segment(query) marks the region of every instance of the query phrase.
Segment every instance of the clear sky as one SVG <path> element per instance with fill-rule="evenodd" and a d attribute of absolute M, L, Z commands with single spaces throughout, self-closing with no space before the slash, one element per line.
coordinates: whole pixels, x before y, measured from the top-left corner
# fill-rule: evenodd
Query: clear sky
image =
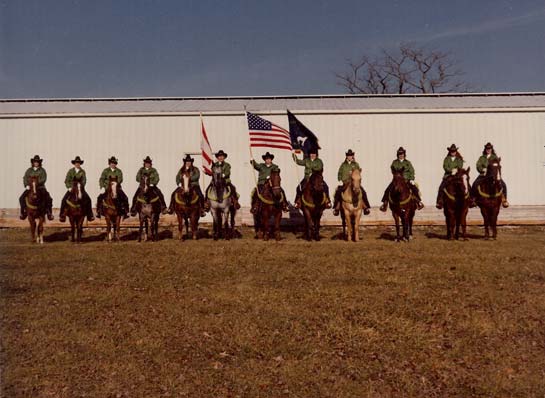
<path fill-rule="evenodd" d="M 401 0 L 397 1 L 337 0 L 276 0 L 272 1 L 230 0 L 0 0 L 0 98 L 108 97 L 282 95 L 343 93 L 333 73 L 345 70 L 345 59 L 376 53 L 380 48 L 391 49 L 403 41 L 451 52 L 466 73 L 465 80 L 484 91 L 545 91 L 545 0 Z"/>

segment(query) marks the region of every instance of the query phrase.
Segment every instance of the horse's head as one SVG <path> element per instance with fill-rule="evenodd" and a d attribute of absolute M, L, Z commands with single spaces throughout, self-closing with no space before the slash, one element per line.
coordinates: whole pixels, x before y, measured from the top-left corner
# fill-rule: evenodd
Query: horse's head
<path fill-rule="evenodd" d="M 139 187 L 142 192 L 147 193 L 148 190 L 150 185 L 149 180 L 149 176 L 145 174 L 142 174 L 140 180 L 140 182 Z"/>
<path fill-rule="evenodd" d="M 405 167 L 401 167 L 400 169 L 396 169 L 393 167 L 391 167 L 393 182 L 394 187 L 402 185 L 406 185 L 406 182 L 403 176 L 405 169 Z"/>
<path fill-rule="evenodd" d="M 38 177 L 34 176 L 31 176 L 29 180 L 30 194 L 31 198 L 33 199 L 37 199 L 38 195 L 38 188 L 37 190 L 38 184 Z"/>
<path fill-rule="evenodd" d="M 184 167 L 181 171 L 181 188 L 184 195 L 188 196 L 191 194 L 192 190 L 190 182 L 191 182 L 191 170 L 188 168 Z"/>
<path fill-rule="evenodd" d="M 217 166 L 212 168 L 212 184 L 216 193 L 217 200 L 220 202 L 223 200 L 223 195 L 226 185 L 226 181 L 223 175 L 222 168 Z"/>
<path fill-rule="evenodd" d="M 109 178 L 107 190 L 108 194 L 114 199 L 118 198 L 117 197 L 118 182 L 118 178 L 115 176 L 110 176 Z"/>
<path fill-rule="evenodd" d="M 309 184 L 308 184 L 312 190 L 312 191 L 321 193 L 324 189 L 323 169 L 318 171 L 313 171 L 310 177 L 309 178 Z"/>
<path fill-rule="evenodd" d="M 72 183 L 71 193 L 77 200 L 81 200 L 82 198 L 82 184 L 80 179 L 76 178 L 75 177 Z"/>
<path fill-rule="evenodd" d="M 493 160 L 488 163 L 486 175 L 487 177 L 491 177 L 496 181 L 499 183 L 501 180 L 501 158 L 500 158 Z"/>
<path fill-rule="evenodd" d="M 350 176 L 351 178 L 351 185 L 353 192 L 358 193 L 359 193 L 361 184 L 361 173 L 359 169 L 353 169 Z"/>
<path fill-rule="evenodd" d="M 469 195 L 470 185 L 469 177 L 470 167 L 466 168 L 468 169 L 459 168 L 456 174 L 449 179 L 451 184 L 454 186 L 455 192 L 466 195 Z"/>
<path fill-rule="evenodd" d="M 270 174 L 270 176 L 268 180 L 268 183 L 271 188 L 273 196 L 276 200 L 280 200 L 282 198 L 281 179 L 280 174 L 280 170 L 278 169 L 276 170 L 272 170 Z"/>

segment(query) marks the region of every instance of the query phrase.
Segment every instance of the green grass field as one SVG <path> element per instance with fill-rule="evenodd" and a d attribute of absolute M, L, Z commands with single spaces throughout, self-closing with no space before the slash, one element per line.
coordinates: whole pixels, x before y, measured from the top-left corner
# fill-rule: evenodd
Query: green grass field
<path fill-rule="evenodd" d="M 444 228 L 418 228 L 414 242 L 392 243 L 390 227 L 365 228 L 362 242 L 351 243 L 330 239 L 338 230 L 325 230 L 323 242 L 308 243 L 287 232 L 281 242 L 255 242 L 249 229 L 242 229 L 244 238 L 228 242 L 206 239 L 182 242 L 172 239 L 139 244 L 131 240 L 109 245 L 94 238 L 99 232 L 85 231 L 88 242 L 77 246 L 63 240 L 65 233 L 46 230 L 47 242 L 42 246 L 30 244 L 28 230 L 0 230 L 1 328 L 1 397 L 446 397 L 545 397 L 545 227 L 500 228 L 498 241 L 483 241 L 481 228 L 469 228 L 474 239 L 464 242 L 443 240 Z"/>

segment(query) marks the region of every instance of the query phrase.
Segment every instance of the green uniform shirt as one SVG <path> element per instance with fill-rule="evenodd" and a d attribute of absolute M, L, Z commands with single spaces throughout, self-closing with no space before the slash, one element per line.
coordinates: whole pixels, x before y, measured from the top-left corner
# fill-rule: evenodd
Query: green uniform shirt
<path fill-rule="evenodd" d="M 391 166 L 394 170 L 398 171 L 404 168 L 403 176 L 406 180 L 411 181 L 415 179 L 415 172 L 414 168 L 412 164 L 409 160 L 405 159 L 402 161 L 398 159 L 396 159 L 392 162 Z"/>
<path fill-rule="evenodd" d="M 301 160 L 297 158 L 296 154 L 292 154 L 292 156 L 297 165 L 304 166 L 305 168 L 304 175 L 306 179 L 308 179 L 314 170 L 315 171 L 322 171 L 323 169 L 323 165 L 322 160 L 317 157 L 314 161 L 309 158 L 305 158 Z"/>
<path fill-rule="evenodd" d="M 193 166 L 191 167 L 190 180 L 190 185 L 199 187 L 200 172 L 198 168 Z M 179 171 L 176 176 L 176 183 L 178 186 L 181 182 L 182 178 L 182 174 L 183 166 Z"/>
<path fill-rule="evenodd" d="M 360 166 L 359 166 L 358 162 L 354 161 L 350 162 L 346 159 L 340 166 L 338 172 L 338 180 L 344 182 L 342 183 L 346 183 L 350 182 L 351 176 L 351 172 L 356 169 L 361 170 Z"/>
<path fill-rule="evenodd" d="M 486 173 L 489 161 L 493 161 L 498 159 L 498 157 L 494 154 L 490 154 L 490 156 L 484 155 L 480 156 L 476 164 L 477 171 L 481 174 L 485 174 Z"/>
<path fill-rule="evenodd" d="M 47 174 L 45 170 L 41 167 L 35 168 L 31 167 L 27 169 L 23 178 L 23 183 L 25 187 L 30 185 L 30 177 L 37 177 L 38 179 L 38 186 L 44 186 L 47 179 Z"/>
<path fill-rule="evenodd" d="M 452 170 L 456 168 L 456 169 L 463 168 L 463 159 L 459 157 L 454 157 L 454 161 L 451 156 L 446 156 L 443 163 L 443 168 L 445 172 L 444 177 L 448 177 L 447 176 L 452 174 Z"/>
<path fill-rule="evenodd" d="M 108 186 L 110 177 L 117 177 L 117 181 L 120 185 L 123 181 L 123 175 L 122 171 L 118 168 L 112 170 L 109 166 L 103 170 L 99 180 L 99 184 L 100 188 L 102 188 L 106 189 Z"/>
<path fill-rule="evenodd" d="M 212 167 L 220 167 L 222 170 L 223 177 L 225 178 L 227 183 L 230 183 L 230 180 L 231 166 L 230 164 L 224 161 L 222 162 L 217 161 L 213 163 Z"/>
<path fill-rule="evenodd" d="M 138 172 L 136 176 L 136 182 L 140 182 L 143 175 L 148 175 L 150 184 L 157 185 L 160 179 L 157 171 L 155 168 L 151 167 L 148 169 L 144 168 L 146 167 L 141 167 Z"/>
<path fill-rule="evenodd" d="M 65 180 L 65 185 L 67 189 L 71 189 L 72 188 L 74 179 L 78 179 L 83 187 L 85 187 L 86 183 L 86 174 L 84 170 L 80 168 L 79 170 L 78 170 L 74 167 L 68 170 Z"/>
<path fill-rule="evenodd" d="M 277 165 L 273 163 L 269 166 L 266 165 L 266 163 L 258 163 L 254 161 L 256 160 L 252 160 L 251 163 L 255 170 L 259 171 L 258 178 L 258 185 L 260 185 L 265 184 L 268 178 L 269 178 L 272 171 L 279 171 L 279 169 Z"/>

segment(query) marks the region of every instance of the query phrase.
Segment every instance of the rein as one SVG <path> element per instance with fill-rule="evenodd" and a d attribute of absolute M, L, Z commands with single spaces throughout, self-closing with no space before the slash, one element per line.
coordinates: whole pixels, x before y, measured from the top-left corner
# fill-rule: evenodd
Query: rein
<path fill-rule="evenodd" d="M 402 206 L 408 203 L 413 197 L 413 195 L 411 191 L 409 195 L 406 199 L 405 199 L 399 202 L 399 205 Z M 391 197 L 391 193 L 389 193 L 389 200 L 390 204 L 395 204 L 395 203 Z"/>
<path fill-rule="evenodd" d="M 72 202 L 68 199 L 66 201 L 69 206 L 73 208 L 79 208 L 82 207 L 78 204 L 76 204 Z"/>
<path fill-rule="evenodd" d="M 211 190 L 209 190 L 207 194 L 208 199 L 212 200 L 213 201 L 218 201 L 218 198 L 215 196 L 211 194 Z M 223 198 L 224 200 L 230 197 L 231 193 L 231 191 L 230 187 L 227 187 L 226 192 Z"/>
<path fill-rule="evenodd" d="M 25 199 L 27 207 L 34 210 L 38 209 L 38 206 L 32 205 L 29 201 L 27 196 Z"/>
<path fill-rule="evenodd" d="M 256 189 L 257 195 L 260 200 L 264 203 L 270 205 L 272 205 L 276 203 L 272 200 L 269 200 L 263 197 L 259 192 L 260 191 Z M 281 201 L 285 200 L 284 199 L 284 195 L 282 191 L 281 193 Z"/>
<path fill-rule="evenodd" d="M 477 187 L 479 195 L 485 198 L 495 198 L 500 197 L 503 193 L 503 188 L 499 191 L 494 194 L 488 194 L 484 192 L 481 190 L 481 186 L 480 185 Z"/>
<path fill-rule="evenodd" d="M 180 204 L 181 205 L 186 205 L 185 201 L 181 200 L 179 196 L 179 195 L 178 191 L 175 195 L 175 199 L 176 203 Z M 199 199 L 199 197 L 195 192 L 194 195 L 194 199 L 191 200 L 190 205 L 192 205 L 196 203 Z"/>
<path fill-rule="evenodd" d="M 137 201 L 144 204 L 149 204 L 157 202 L 159 199 L 159 197 L 157 195 L 156 197 L 152 199 L 148 202 L 146 201 L 144 197 L 137 197 Z"/>
<path fill-rule="evenodd" d="M 117 210 L 115 205 L 109 205 L 104 199 L 103 202 L 103 206 L 107 208 Z"/>
<path fill-rule="evenodd" d="M 301 198 L 304 205 L 309 208 L 313 208 L 317 205 L 313 204 L 315 203 L 307 202 L 305 199 L 304 195 L 301 195 Z M 319 204 L 321 205 L 325 204 L 327 201 L 327 197 L 324 191 L 323 195 L 323 199 L 321 203 Z"/>

